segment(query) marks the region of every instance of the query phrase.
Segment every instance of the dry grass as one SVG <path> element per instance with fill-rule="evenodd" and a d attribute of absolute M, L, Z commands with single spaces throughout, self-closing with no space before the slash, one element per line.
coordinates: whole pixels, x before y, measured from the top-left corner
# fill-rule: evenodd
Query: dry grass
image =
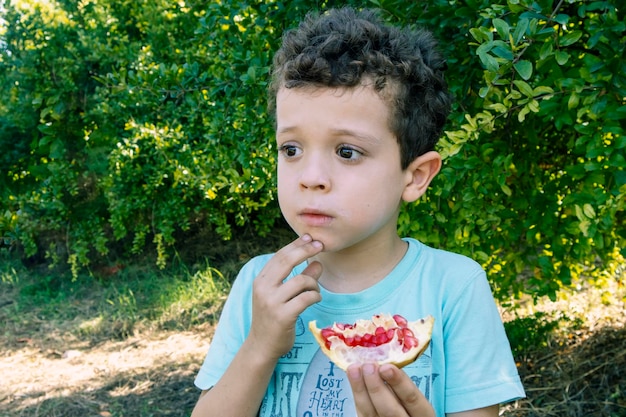
<path fill-rule="evenodd" d="M 520 371 L 524 377 L 524 382 L 527 388 L 528 399 L 520 402 L 506 415 L 516 416 L 626 416 L 626 380 L 624 374 L 626 367 L 626 332 L 623 327 L 619 328 L 606 327 L 591 336 L 546 353 L 535 360 L 524 362 Z"/>
<path fill-rule="evenodd" d="M 520 374 L 523 380 L 528 398 L 507 406 L 504 415 L 511 417 L 533 417 L 537 416 L 580 417 L 598 416 L 617 417 L 626 416 L 626 293 L 623 274 L 619 280 L 612 281 L 604 290 L 591 289 L 565 294 L 557 302 L 545 302 L 522 313 L 523 317 L 535 317 L 546 326 L 531 327 L 531 332 L 546 328 L 551 331 L 545 335 L 544 346 L 534 346 L 519 351 L 517 357 Z"/>

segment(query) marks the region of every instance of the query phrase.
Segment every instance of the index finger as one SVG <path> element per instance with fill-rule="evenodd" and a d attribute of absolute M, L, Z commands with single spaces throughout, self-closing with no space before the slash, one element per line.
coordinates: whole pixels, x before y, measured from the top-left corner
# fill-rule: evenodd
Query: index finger
<path fill-rule="evenodd" d="M 280 285 L 287 276 L 295 267 L 323 250 L 323 243 L 313 240 L 310 235 L 306 234 L 295 240 L 275 253 L 262 270 L 256 280 L 263 280 L 272 285 Z"/>

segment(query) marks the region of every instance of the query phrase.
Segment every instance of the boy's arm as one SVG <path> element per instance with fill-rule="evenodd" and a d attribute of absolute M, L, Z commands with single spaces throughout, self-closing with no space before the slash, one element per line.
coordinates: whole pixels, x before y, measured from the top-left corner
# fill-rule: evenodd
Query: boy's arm
<path fill-rule="evenodd" d="M 276 363 L 274 360 L 258 355 L 259 350 L 253 348 L 248 338 L 241 347 L 223 376 L 214 387 L 207 391 L 203 391 L 192 413 L 191 417 L 202 417 L 217 416 L 221 417 L 234 416 L 256 416 L 258 411 Z"/>
<path fill-rule="evenodd" d="M 280 357 L 291 349 L 295 339 L 295 324 L 298 316 L 309 306 L 321 300 L 317 281 L 322 271 L 322 266 L 317 262 L 311 262 L 302 273 L 286 281 L 284 280 L 296 266 L 320 252 L 323 248 L 321 242 L 313 241 L 309 235 L 305 235 L 280 250 L 270 259 L 253 282 L 252 299 L 252 319 L 249 333 L 223 375 L 213 388 L 201 394 L 191 417 L 227 416 L 246 417 L 253 417 L 257 414 L 276 364 Z"/>

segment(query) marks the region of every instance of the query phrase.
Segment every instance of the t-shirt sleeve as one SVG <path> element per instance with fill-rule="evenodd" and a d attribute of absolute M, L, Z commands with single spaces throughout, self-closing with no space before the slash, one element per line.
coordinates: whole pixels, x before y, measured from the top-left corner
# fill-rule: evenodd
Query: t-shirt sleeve
<path fill-rule="evenodd" d="M 233 284 L 223 309 L 206 357 L 194 381 L 195 385 L 202 390 L 206 390 L 214 386 L 224 373 L 247 336 L 251 324 L 252 294 L 252 283 L 265 261 L 265 257 L 258 257 L 250 261 L 242 268 Z"/>
<path fill-rule="evenodd" d="M 444 338 L 446 369 L 446 412 L 460 412 L 511 401 L 524 397 L 525 395 L 515 364 L 502 322 L 485 275 L 481 269 L 449 299 L 445 306 Z"/>

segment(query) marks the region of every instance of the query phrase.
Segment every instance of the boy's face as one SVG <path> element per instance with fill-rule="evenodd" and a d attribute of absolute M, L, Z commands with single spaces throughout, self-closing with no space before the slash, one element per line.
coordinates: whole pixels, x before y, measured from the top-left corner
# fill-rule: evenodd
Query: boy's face
<path fill-rule="evenodd" d="M 389 107 L 370 87 L 362 86 L 352 89 L 309 88 L 279 89 L 277 99 L 278 197 L 283 216 L 299 236 L 307 233 L 324 244 L 325 251 L 332 252 L 367 244 L 384 244 L 387 239 L 397 239 L 397 216 L 404 189 L 411 179 L 410 173 L 401 169 L 399 144 L 388 127 Z"/>

